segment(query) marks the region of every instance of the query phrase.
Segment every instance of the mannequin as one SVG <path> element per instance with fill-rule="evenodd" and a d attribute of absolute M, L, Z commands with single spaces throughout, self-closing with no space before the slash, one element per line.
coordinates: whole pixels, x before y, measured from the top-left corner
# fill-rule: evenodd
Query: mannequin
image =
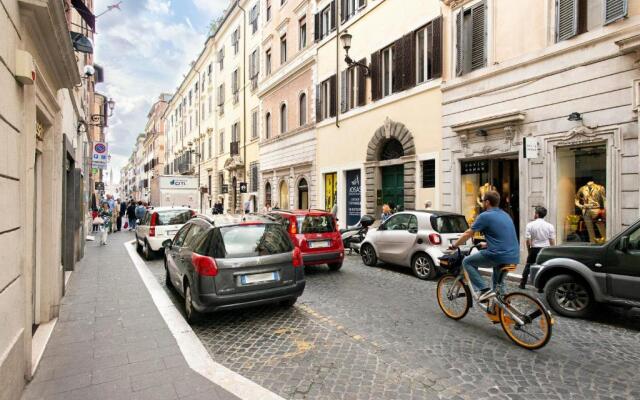
<path fill-rule="evenodd" d="M 478 196 L 476 202 L 477 202 L 477 206 L 479 206 L 481 211 L 483 208 L 483 202 L 482 200 L 485 194 L 489 191 L 496 191 L 496 188 L 488 182 L 479 188 L 479 191 Z"/>
<path fill-rule="evenodd" d="M 589 237 L 589 241 L 593 243 L 603 242 L 606 237 L 605 223 L 602 221 L 596 222 L 601 212 L 605 207 L 606 196 L 604 186 L 597 184 L 592 181 L 588 181 L 587 184 L 579 188 L 575 197 L 575 203 L 576 207 L 580 208 L 582 213 Z M 595 237 L 594 222 L 598 230 L 599 238 Z"/>

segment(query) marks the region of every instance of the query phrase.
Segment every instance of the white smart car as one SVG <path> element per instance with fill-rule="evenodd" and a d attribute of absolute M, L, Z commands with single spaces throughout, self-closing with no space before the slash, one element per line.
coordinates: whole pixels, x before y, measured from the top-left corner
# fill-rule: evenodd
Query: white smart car
<path fill-rule="evenodd" d="M 136 249 L 144 255 L 145 259 L 150 260 L 156 252 L 163 248 L 162 243 L 167 239 L 172 239 L 177 231 L 189 220 L 196 214 L 192 209 L 181 207 L 158 207 L 148 209 L 143 217 L 137 224 L 135 229 Z"/>

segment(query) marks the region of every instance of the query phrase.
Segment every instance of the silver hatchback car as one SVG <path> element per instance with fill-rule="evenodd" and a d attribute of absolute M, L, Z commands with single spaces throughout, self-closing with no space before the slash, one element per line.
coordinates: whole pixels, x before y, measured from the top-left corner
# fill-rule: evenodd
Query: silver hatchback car
<path fill-rule="evenodd" d="M 374 266 L 380 261 L 393 264 L 410 267 L 417 278 L 424 279 L 432 279 L 437 276 L 439 265 L 439 259 L 453 242 L 457 240 L 468 228 L 468 223 L 463 215 L 455 213 L 430 210 L 428 211 L 410 211 L 398 212 L 390 217 L 376 230 L 369 230 L 360 248 L 362 259 L 365 265 Z"/>

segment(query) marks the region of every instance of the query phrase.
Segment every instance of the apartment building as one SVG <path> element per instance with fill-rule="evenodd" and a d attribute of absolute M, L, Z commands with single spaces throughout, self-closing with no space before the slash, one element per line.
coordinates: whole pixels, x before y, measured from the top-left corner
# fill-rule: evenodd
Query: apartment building
<path fill-rule="evenodd" d="M 254 62 L 250 64 L 259 83 L 260 110 L 252 111 L 252 132 L 261 126 L 260 155 L 260 207 L 278 207 L 284 209 L 303 209 L 316 207 L 316 198 L 312 195 L 316 189 L 316 144 L 315 117 L 312 112 L 316 51 L 314 36 L 314 1 L 304 0 L 293 0 L 283 1 L 276 0 L 265 2 L 265 11 L 260 18 L 263 24 L 262 37 L 262 52 L 254 51 Z"/>
<path fill-rule="evenodd" d="M 579 241 L 599 244 L 636 220 L 639 216 L 638 103 L 640 92 L 640 73 L 637 62 L 640 45 L 640 2 L 627 0 L 559 1 L 522 0 L 517 2 L 490 0 L 444 1 L 444 14 L 450 39 L 444 44 L 449 58 L 444 67 L 450 78 L 443 85 L 443 115 L 442 204 L 445 209 L 463 212 L 471 223 L 480 211 L 478 200 L 487 189 L 495 189 L 502 194 L 501 208 L 512 215 L 524 253 L 524 229 L 537 205 L 548 207 L 550 221 L 556 226 L 558 243 Z"/>
<path fill-rule="evenodd" d="M 145 128 L 145 139 L 144 143 L 145 153 L 145 162 L 143 168 L 145 179 L 148 183 L 149 191 L 148 200 L 151 205 L 159 205 L 161 200 L 160 197 L 159 176 L 163 173 L 165 162 L 165 124 L 162 118 L 172 96 L 168 94 L 161 94 L 158 99 L 151 107 L 147 117 L 147 122 Z"/>
<path fill-rule="evenodd" d="M 314 108 L 317 132 L 317 189 L 317 207 L 328 209 L 336 207 L 341 224 L 354 225 L 363 214 L 379 215 L 382 205 L 386 203 L 399 210 L 439 206 L 441 131 L 441 82 L 444 69 L 443 42 L 445 34 L 441 14 L 441 2 L 416 0 L 391 1 L 369 0 L 320 0 L 315 2 L 314 33 L 317 49 L 317 67 L 315 77 Z M 345 32 L 349 34 L 349 57 L 353 62 L 348 66 L 343 40 Z"/>

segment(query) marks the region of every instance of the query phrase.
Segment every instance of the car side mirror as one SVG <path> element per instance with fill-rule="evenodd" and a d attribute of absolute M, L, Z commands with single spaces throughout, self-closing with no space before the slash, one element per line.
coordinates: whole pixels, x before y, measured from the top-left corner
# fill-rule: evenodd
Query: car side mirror
<path fill-rule="evenodd" d="M 411 227 L 413 228 L 409 228 L 408 231 L 409 233 L 416 234 L 418 233 L 418 228 L 416 227 Z"/>
<path fill-rule="evenodd" d="M 628 250 L 629 244 L 629 237 L 627 236 L 622 236 L 620 240 L 617 247 L 618 247 L 618 250 L 625 252 Z"/>
<path fill-rule="evenodd" d="M 162 247 L 167 248 L 171 247 L 172 243 L 172 240 L 170 239 L 166 239 L 166 240 L 162 242 Z"/>

